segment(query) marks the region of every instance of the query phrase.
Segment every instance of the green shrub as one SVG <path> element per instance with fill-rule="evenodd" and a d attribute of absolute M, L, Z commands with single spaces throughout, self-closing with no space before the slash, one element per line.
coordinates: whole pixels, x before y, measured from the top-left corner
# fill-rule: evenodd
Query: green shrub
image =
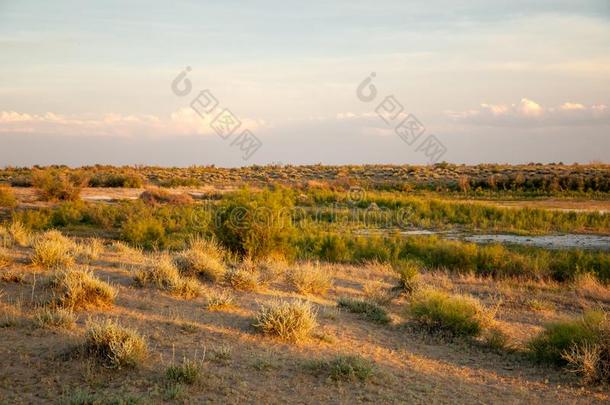
<path fill-rule="evenodd" d="M 395 289 L 406 293 L 410 295 L 416 292 L 419 287 L 420 281 L 420 274 L 422 266 L 419 262 L 411 260 L 401 260 L 392 267 L 398 275 L 399 281 Z"/>
<path fill-rule="evenodd" d="M 89 321 L 87 325 L 87 329 L 85 337 L 84 349 L 87 354 L 92 355 L 108 367 L 113 368 L 134 367 L 141 363 L 147 355 L 148 351 L 146 342 L 142 336 L 136 331 L 122 326 L 115 321 L 109 319 L 101 322 Z"/>
<path fill-rule="evenodd" d="M 284 253 L 291 252 L 289 241 L 294 229 L 292 224 L 291 215 L 292 201 L 287 192 L 282 190 L 255 192 L 243 190 L 227 196 L 222 200 L 216 212 L 213 227 L 214 234 L 219 241 L 230 250 L 244 256 L 250 257 L 254 259 L 262 258 L 275 252 Z"/>
<path fill-rule="evenodd" d="M 33 173 L 33 184 L 37 189 L 40 198 L 44 200 L 57 201 L 74 201 L 79 199 L 80 193 L 83 186 L 87 181 L 81 173 L 76 172 L 66 173 L 60 170 L 48 169 L 46 170 L 38 170 Z"/>
<path fill-rule="evenodd" d="M 430 331 L 446 332 L 455 336 L 477 336 L 492 322 L 493 318 L 492 312 L 485 308 L 479 301 L 472 297 L 459 295 L 450 295 L 440 291 L 430 290 L 419 292 L 414 296 L 407 309 L 408 314 L 420 325 Z"/>
<path fill-rule="evenodd" d="M 316 317 L 316 313 L 311 304 L 305 301 L 275 301 L 268 304 L 262 305 L 256 316 L 254 326 L 265 334 L 272 335 L 284 340 L 296 342 L 302 341 L 306 339 L 317 325 Z"/>
<path fill-rule="evenodd" d="M 324 374 L 334 381 L 353 381 L 358 380 L 365 383 L 374 373 L 374 367 L 372 362 L 358 355 L 340 355 L 331 359 L 310 361 L 305 363 L 305 367 L 318 374 Z"/>
<path fill-rule="evenodd" d="M 346 297 L 341 297 L 337 302 L 339 308 L 347 309 L 350 312 L 363 315 L 365 319 L 382 324 L 388 324 L 391 320 L 386 310 L 380 306 L 372 302 L 365 300 Z"/>
<path fill-rule="evenodd" d="M 89 186 L 93 187 L 129 188 L 139 188 L 143 186 L 144 180 L 140 174 L 134 171 L 125 171 L 120 173 L 102 172 L 96 172 L 89 181 Z"/>
<path fill-rule="evenodd" d="M 586 345 L 595 344 L 599 341 L 601 331 L 603 331 L 604 325 L 607 321 L 606 316 L 603 312 L 595 311 L 587 311 L 581 318 L 550 323 L 546 325 L 543 331 L 529 342 L 528 346 L 532 354 L 537 361 L 545 362 L 549 362 L 565 366 L 566 362 L 563 355 L 573 347 Z"/>
<path fill-rule="evenodd" d="M 130 218 L 124 224 L 121 231 L 121 235 L 122 239 L 133 245 L 142 247 L 146 249 L 151 249 L 160 248 L 164 246 L 166 242 L 166 231 L 164 225 L 160 220 L 153 218 Z"/>
<path fill-rule="evenodd" d="M 201 362 L 195 361 L 185 358 L 184 357 L 180 364 L 171 364 L 166 370 L 166 378 L 171 382 L 177 384 L 186 384 L 191 385 L 197 382 L 201 376 L 202 366 Z"/>

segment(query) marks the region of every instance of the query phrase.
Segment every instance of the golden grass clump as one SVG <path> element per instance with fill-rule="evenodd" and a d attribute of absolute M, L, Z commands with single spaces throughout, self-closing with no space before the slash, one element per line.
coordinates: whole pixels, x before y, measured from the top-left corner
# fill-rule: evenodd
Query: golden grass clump
<path fill-rule="evenodd" d="M 206 303 L 207 309 L 212 311 L 227 308 L 232 306 L 234 301 L 234 296 L 230 291 L 224 290 L 219 291 L 213 291 L 206 294 Z"/>
<path fill-rule="evenodd" d="M 13 208 L 17 205 L 17 201 L 14 195 L 13 191 L 11 187 L 0 183 L 0 207 Z"/>
<path fill-rule="evenodd" d="M 58 307 L 41 307 L 34 314 L 34 320 L 37 326 L 43 328 L 54 328 L 73 329 L 76 324 L 76 317 L 71 309 L 69 309 Z"/>
<path fill-rule="evenodd" d="M 87 328 L 84 345 L 84 352 L 95 357 L 108 367 L 113 368 L 134 367 L 141 363 L 146 357 L 148 353 L 147 345 L 145 339 L 136 331 L 122 326 L 115 321 L 109 319 L 101 322 L 89 321 L 87 324 Z"/>
<path fill-rule="evenodd" d="M 317 325 L 316 312 L 310 303 L 305 301 L 274 301 L 270 303 L 262 305 L 256 316 L 255 327 L 265 334 L 275 336 L 281 339 L 294 342 L 302 341 L 306 339 Z"/>
<path fill-rule="evenodd" d="M 287 274 L 287 281 L 297 292 L 305 294 L 317 294 L 321 295 L 325 294 L 332 285 L 332 278 L 328 272 L 318 264 L 314 264 L 310 262 L 306 262 L 298 265 L 289 270 Z"/>
<path fill-rule="evenodd" d="M 31 260 L 33 264 L 37 265 L 46 269 L 70 268 L 74 263 L 74 253 L 75 245 L 73 241 L 62 235 L 59 231 L 51 230 L 39 235 L 34 242 L 34 252 Z"/>
<path fill-rule="evenodd" d="M 372 302 L 378 305 L 385 306 L 390 304 L 393 299 L 397 296 L 392 289 L 388 288 L 384 283 L 376 280 L 369 280 L 363 284 L 363 292 L 368 301 Z"/>
<path fill-rule="evenodd" d="M 255 264 L 251 260 L 247 259 L 242 262 L 242 263 L 231 269 L 225 274 L 225 282 L 233 288 L 242 291 L 255 291 L 260 288 L 259 279 L 259 274 Z"/>
<path fill-rule="evenodd" d="M 574 289 L 578 294 L 591 299 L 604 302 L 610 302 L 610 289 L 604 285 L 593 275 L 589 273 L 585 273 L 577 276 L 574 281 Z"/>
<path fill-rule="evenodd" d="M 104 245 L 103 241 L 97 238 L 91 238 L 79 244 L 76 247 L 76 255 L 78 259 L 84 262 L 89 263 L 99 259 L 104 250 Z"/>
<path fill-rule="evenodd" d="M 162 290 L 165 290 L 175 295 L 188 299 L 196 297 L 201 294 L 201 285 L 195 279 L 182 276 L 169 255 L 160 255 L 162 256 L 150 259 L 146 267 L 137 271 L 134 277 L 137 284 L 141 286 L 152 285 Z"/>
<path fill-rule="evenodd" d="M 124 257 L 129 259 L 137 263 L 142 263 L 146 260 L 146 256 L 141 248 L 136 248 L 132 247 L 121 241 L 114 241 L 111 246 L 112 251 L 113 251 Z"/>
<path fill-rule="evenodd" d="M 54 300 L 57 305 L 66 308 L 73 309 L 84 309 L 92 307 L 106 307 L 112 305 L 116 297 L 117 293 L 116 289 L 109 284 L 97 278 L 90 271 L 78 270 L 73 269 L 71 270 L 61 270 L 52 275 L 48 283 L 53 292 Z"/>
<path fill-rule="evenodd" d="M 0 226 L 0 239 L 2 246 L 7 247 L 11 247 L 15 245 L 23 247 L 29 246 L 31 241 L 31 237 L 30 233 L 26 227 L 19 221 L 13 221 L 9 226 Z"/>
<path fill-rule="evenodd" d="M 227 270 L 222 262 L 223 254 L 222 250 L 215 242 L 198 239 L 191 243 L 191 246 L 177 255 L 174 260 L 176 265 L 182 274 L 192 276 L 198 275 L 209 281 L 216 282 L 222 280 Z"/>

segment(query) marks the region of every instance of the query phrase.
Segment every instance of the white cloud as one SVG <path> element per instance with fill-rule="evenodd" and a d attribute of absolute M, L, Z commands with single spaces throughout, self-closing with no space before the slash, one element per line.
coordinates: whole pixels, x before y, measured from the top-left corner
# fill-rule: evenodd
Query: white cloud
<path fill-rule="evenodd" d="M 575 125 L 584 126 L 610 125 L 610 112 L 607 106 L 603 104 L 588 106 L 584 104 L 573 102 L 566 102 L 557 107 L 546 107 L 528 98 L 522 98 L 519 103 L 514 103 L 509 105 L 501 104 L 492 104 L 482 103 L 479 108 L 462 111 L 445 111 L 446 115 L 457 122 L 475 125 L 494 126 L 529 126 L 533 127 L 556 126 L 571 126 Z"/>
<path fill-rule="evenodd" d="M 210 135 L 215 133 L 210 126 L 211 118 L 203 119 L 193 110 L 185 107 L 175 111 L 166 117 L 145 114 L 135 115 L 124 115 L 112 113 L 99 116 L 85 115 L 65 115 L 49 112 L 42 114 L 32 114 L 13 111 L 0 111 L 0 134 L 4 133 L 11 134 L 22 133 L 77 136 L 163 136 L 186 135 Z M 240 128 L 255 131 L 269 125 L 263 120 L 244 118 Z"/>

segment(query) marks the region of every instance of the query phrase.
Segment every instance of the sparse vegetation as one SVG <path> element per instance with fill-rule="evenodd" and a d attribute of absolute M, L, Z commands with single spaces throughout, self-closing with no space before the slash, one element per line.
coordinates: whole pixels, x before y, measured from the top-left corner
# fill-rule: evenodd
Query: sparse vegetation
<path fill-rule="evenodd" d="M 346 355 L 340 355 L 330 359 L 310 361 L 305 363 L 305 367 L 315 373 L 325 375 L 330 379 L 334 381 L 358 381 L 365 382 L 370 379 L 374 372 L 374 366 L 370 361 L 360 356 Z"/>
<path fill-rule="evenodd" d="M 363 315 L 366 320 L 382 324 L 388 324 L 391 320 L 385 309 L 377 304 L 366 300 L 345 297 L 341 297 L 337 302 L 339 308 L 347 309 L 350 312 Z"/>
<path fill-rule="evenodd" d="M 540 248 L 498 244 L 482 245 L 451 238 L 471 230 L 531 234 L 558 232 L 610 233 L 608 214 L 501 206 L 520 205 L 544 206 L 544 199 L 519 200 L 548 194 L 543 184 L 504 190 L 506 167 L 479 167 L 491 184 L 483 186 L 473 167 L 444 164 L 440 167 L 282 166 L 276 172 L 265 166 L 225 169 L 193 167 L 187 169 L 94 167 L 83 170 L 94 187 L 201 186 L 182 202 L 173 199 L 186 191 L 154 189 L 138 198 L 141 190 L 98 190 L 105 202 L 91 198 L 95 190 L 84 190 L 84 200 L 39 202 L 35 190 L 15 189 L 19 206 L 0 210 L 0 324 L 6 368 L 0 394 L 10 402 L 54 401 L 57 397 L 76 403 L 193 402 L 226 402 L 227 398 L 251 398 L 262 403 L 288 399 L 287 388 L 310 401 L 333 401 L 339 388 L 346 401 L 400 402 L 434 395 L 439 384 L 447 388 L 451 400 L 459 403 L 475 396 L 482 401 L 606 401 L 610 398 L 604 387 L 575 385 L 570 373 L 580 375 L 586 384 L 608 383 L 610 252 L 603 250 Z M 572 204 L 567 195 L 600 199 L 594 203 L 605 210 L 609 196 L 591 188 L 569 194 L 554 192 L 556 206 Z M 0 181 L 31 187 L 30 168 L 0 170 Z M 49 384 L 42 396 L 32 386 L 61 372 L 61 384 Z M 584 308 L 596 308 L 582 317 L 543 325 L 544 320 L 570 316 Z M 39 171 L 57 172 L 72 182 L 73 169 L 59 166 Z M 172 353 L 185 353 L 201 349 L 200 360 L 184 357 L 173 362 Z M 367 188 L 360 201 L 349 197 L 352 186 Z M 409 234 L 412 227 L 441 232 L 436 236 Z M 81 351 L 63 350 L 85 333 Z M 85 314 L 115 319 L 81 324 Z M 429 344 L 418 331 L 422 330 L 440 335 Z M 568 170 L 552 166 L 531 166 L 534 171 Z M 252 371 L 264 372 L 268 380 L 261 384 Z M 144 369 L 119 372 L 105 370 L 140 366 Z M 311 294 L 306 302 L 293 299 L 300 294 Z M 525 350 L 537 361 L 522 361 Z M 539 361 L 560 366 L 540 368 Z M 406 376 L 410 384 L 393 383 Z M 317 376 L 333 384 L 317 384 Z M 522 387 L 536 385 L 536 394 Z M 120 325 L 137 325 L 138 332 Z M 538 177 L 533 171 L 524 183 Z M 150 338 L 150 356 L 144 337 Z M 519 175 L 525 167 L 512 168 Z M 263 334 L 281 341 L 265 340 Z M 341 388 L 341 382 L 356 384 Z"/>
<path fill-rule="evenodd" d="M 166 377 L 171 383 L 178 384 L 184 384 L 191 385 L 196 383 L 200 379 L 202 372 L 202 365 L 200 361 L 192 360 L 184 357 L 181 363 L 176 363 L 167 367 L 166 372 Z"/>
<path fill-rule="evenodd" d="M 265 334 L 277 337 L 284 340 L 298 342 L 305 340 L 317 325 L 316 313 L 311 304 L 305 301 L 275 301 L 268 304 L 262 305 L 256 316 L 255 327 Z"/>

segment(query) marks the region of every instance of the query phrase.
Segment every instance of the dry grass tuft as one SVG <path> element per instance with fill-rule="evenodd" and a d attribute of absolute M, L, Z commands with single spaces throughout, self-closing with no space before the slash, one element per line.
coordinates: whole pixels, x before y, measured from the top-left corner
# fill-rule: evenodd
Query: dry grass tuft
<path fill-rule="evenodd" d="M 297 292 L 305 294 L 316 294 L 321 295 L 325 294 L 332 285 L 332 278 L 327 271 L 317 264 L 307 262 L 298 265 L 289 270 L 287 274 L 287 281 Z"/>
<path fill-rule="evenodd" d="M 26 227 L 22 223 L 18 221 L 14 221 L 9 225 L 0 227 L 0 238 L 4 247 L 10 247 L 16 245 L 23 247 L 29 246 L 31 241 L 31 237 L 30 233 Z"/>
<path fill-rule="evenodd" d="M 78 244 L 75 249 L 77 258 L 82 261 L 88 263 L 98 260 L 101 255 L 104 251 L 104 245 L 103 241 L 97 238 L 91 238 L 86 241 Z"/>
<path fill-rule="evenodd" d="M 227 308 L 233 306 L 234 300 L 233 294 L 229 291 L 225 290 L 215 291 L 209 292 L 206 296 L 206 303 L 207 309 L 212 311 Z"/>
<path fill-rule="evenodd" d="M 174 262 L 182 274 L 192 276 L 198 275 L 209 281 L 216 282 L 221 280 L 227 271 L 222 262 L 223 255 L 223 251 L 215 242 L 198 239 L 193 242 L 189 248 L 181 252 L 175 257 Z"/>
<path fill-rule="evenodd" d="M 137 248 L 130 246 L 124 242 L 120 241 L 114 241 L 111 246 L 112 250 L 117 253 L 121 255 L 129 257 L 136 256 L 141 256 L 143 259 L 145 256 L 142 248 Z"/>
<path fill-rule="evenodd" d="M 88 321 L 84 345 L 84 349 L 85 353 L 94 356 L 106 366 L 112 368 L 134 367 L 141 363 L 146 358 L 148 351 L 146 341 L 137 331 L 121 326 L 115 321 L 109 319 L 101 322 Z"/>
<path fill-rule="evenodd" d="M 382 282 L 373 280 L 365 282 L 363 286 L 363 292 L 368 301 L 370 301 L 378 305 L 385 306 L 390 304 L 391 302 L 397 295 L 391 290 Z"/>
<path fill-rule="evenodd" d="M 260 286 L 259 281 L 259 274 L 255 264 L 251 260 L 247 259 L 236 267 L 229 270 L 225 275 L 225 279 L 226 283 L 236 290 L 245 291 L 254 291 L 258 290 Z"/>
<path fill-rule="evenodd" d="M 48 281 L 48 285 L 53 291 L 54 300 L 57 305 L 66 308 L 73 309 L 84 309 L 94 307 L 107 307 L 113 304 L 117 294 L 116 289 L 109 284 L 95 277 L 91 272 L 82 270 L 61 270 L 53 274 Z"/>
<path fill-rule="evenodd" d="M 139 286 L 143 286 L 152 285 L 159 289 L 168 291 L 173 294 L 189 300 L 202 294 L 202 288 L 198 281 L 192 278 L 183 277 L 169 255 L 163 255 L 149 259 L 146 267 L 137 271 L 134 277 L 134 279 Z"/>
<path fill-rule="evenodd" d="M 181 363 L 176 363 L 167 367 L 166 372 L 166 377 L 171 383 L 178 384 L 184 384 L 191 385 L 199 381 L 203 367 L 202 361 L 191 360 L 185 357 L 184 357 Z"/>
<path fill-rule="evenodd" d="M 256 316 L 256 321 L 254 326 L 265 334 L 275 336 L 281 339 L 294 342 L 299 342 L 308 338 L 313 329 L 317 326 L 316 313 L 311 304 L 305 301 L 274 301 L 268 304 L 262 305 Z"/>
<path fill-rule="evenodd" d="M 608 303 L 610 302 L 610 289 L 604 285 L 593 275 L 589 273 L 585 273 L 577 276 L 574 281 L 574 289 L 578 294 L 591 299 Z"/>
<path fill-rule="evenodd" d="M 34 312 L 34 320 L 37 326 L 43 328 L 54 328 L 73 329 L 76 325 L 76 317 L 72 310 L 59 307 L 55 307 L 51 308 L 47 307 L 43 307 Z"/>
<path fill-rule="evenodd" d="M 264 286 L 268 286 L 272 283 L 278 280 L 286 271 L 288 265 L 285 259 L 280 256 L 274 257 L 267 257 L 263 259 L 256 262 L 256 265 L 259 276 L 259 284 Z"/>
<path fill-rule="evenodd" d="M 37 265 L 46 269 L 68 268 L 74 266 L 74 253 L 75 245 L 73 241 L 62 235 L 59 231 L 51 230 L 37 237 L 34 243 L 34 252 L 31 260 L 33 264 Z"/>

